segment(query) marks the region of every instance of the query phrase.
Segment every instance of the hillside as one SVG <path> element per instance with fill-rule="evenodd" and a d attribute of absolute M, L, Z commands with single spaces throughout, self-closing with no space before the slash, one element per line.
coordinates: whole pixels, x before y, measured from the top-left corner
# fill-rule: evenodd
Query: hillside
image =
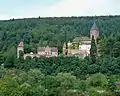
<path fill-rule="evenodd" d="M 100 32 L 101 35 L 105 35 L 107 36 L 112 33 L 120 32 L 120 26 L 119 28 L 120 22 L 120 16 L 101 16 L 97 17 L 62 17 L 44 18 L 32 18 L 17 20 L 14 19 L 6 21 L 0 21 L 0 51 L 4 51 L 3 52 L 9 49 L 13 46 L 17 46 L 17 45 L 20 40 L 24 40 L 25 46 L 25 52 L 36 51 L 37 46 L 45 46 L 47 45 L 52 46 L 56 46 L 58 47 L 60 52 L 61 52 L 61 48 L 65 39 L 65 32 L 67 32 L 67 40 L 72 40 L 74 37 L 82 35 L 89 35 L 89 31 L 94 21 L 96 21 L 97 24 L 99 28 Z"/>
<path fill-rule="evenodd" d="M 50 18 L 33 18 L 17 20 L 13 19 L 8 21 L 0 21 L 0 87 L 0 96 L 120 96 L 120 88 L 119 84 L 120 80 L 120 29 L 119 24 L 120 26 L 120 16 L 102 16 L 98 17 L 72 17 Z M 25 53 L 32 51 L 35 53 L 38 46 L 44 46 L 48 45 L 53 47 L 55 46 L 59 48 L 59 52 L 61 52 L 62 46 L 65 40 L 65 31 L 67 34 L 67 41 L 72 40 L 76 37 L 81 35 L 88 36 L 92 25 L 95 20 L 100 32 L 100 37 L 97 41 L 99 47 L 96 46 L 94 38 L 92 38 L 91 43 L 90 55 L 82 59 L 73 56 L 73 57 L 62 56 L 46 58 L 44 57 L 37 58 L 37 57 L 32 58 L 28 56 L 25 60 L 23 57 L 23 52 L 20 52 L 20 57 L 16 59 L 16 48 L 19 42 L 23 40 L 25 44 Z M 97 48 L 99 49 L 100 56 L 97 55 Z"/>

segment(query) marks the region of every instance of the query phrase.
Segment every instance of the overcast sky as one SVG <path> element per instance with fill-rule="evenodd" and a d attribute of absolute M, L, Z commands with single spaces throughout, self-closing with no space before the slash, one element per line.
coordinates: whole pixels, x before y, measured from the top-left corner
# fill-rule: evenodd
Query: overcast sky
<path fill-rule="evenodd" d="M 21 18 L 38 17 L 38 16 L 45 17 L 54 17 L 69 16 L 87 16 L 104 15 L 119 15 L 120 13 L 120 0 L 1 0 L 0 3 L 0 20 L 4 20 L 14 18 Z"/>

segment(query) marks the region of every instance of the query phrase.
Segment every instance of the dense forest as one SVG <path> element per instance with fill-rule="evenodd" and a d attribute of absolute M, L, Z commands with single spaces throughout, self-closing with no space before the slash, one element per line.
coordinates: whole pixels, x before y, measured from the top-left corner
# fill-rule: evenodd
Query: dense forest
<path fill-rule="evenodd" d="M 63 17 L 41 18 L 42 17 L 36 18 L 32 18 L 17 20 L 13 19 L 6 21 L 0 21 L 0 96 L 120 96 L 120 85 L 115 83 L 120 81 L 120 26 L 119 28 L 120 22 L 120 16 L 96 16 L 94 17 Z M 16 49 L 19 42 L 23 40 L 25 44 L 25 53 L 33 51 L 35 53 L 37 49 L 37 46 L 48 46 L 46 45 L 58 47 L 60 54 L 62 51 L 62 47 L 65 40 L 65 31 L 67 34 L 67 41 L 72 41 L 75 37 L 83 35 L 84 36 L 89 36 L 90 30 L 92 25 L 95 20 L 100 32 L 100 37 L 98 40 L 99 50 L 100 56 L 95 56 L 94 54 L 95 52 L 94 39 L 91 44 L 92 48 L 91 53 L 94 53 L 84 59 L 82 59 L 75 57 L 63 57 L 61 54 L 59 57 L 45 58 L 44 57 L 38 58 L 33 58 L 28 57 L 24 60 L 22 56 L 18 59 L 16 57 Z"/>
<path fill-rule="evenodd" d="M 34 18 L 18 20 L 13 19 L 8 21 L 0 21 L 0 51 L 5 51 L 9 49 L 13 46 L 15 46 L 15 48 L 20 41 L 20 40 L 24 40 L 25 45 L 25 52 L 34 51 L 35 51 L 36 46 L 45 46 L 47 45 L 52 46 L 56 46 L 58 47 L 60 52 L 61 52 L 61 47 L 65 41 L 65 31 L 67 34 L 67 41 L 72 40 L 77 36 L 84 35 L 89 36 L 90 30 L 95 20 L 100 31 L 100 35 L 103 36 L 108 36 L 112 33 L 117 34 L 115 33 L 120 32 L 120 27 L 119 29 L 120 21 L 120 16 L 101 16 L 99 17 L 66 17 L 56 18 L 58 17 L 50 18 Z"/>

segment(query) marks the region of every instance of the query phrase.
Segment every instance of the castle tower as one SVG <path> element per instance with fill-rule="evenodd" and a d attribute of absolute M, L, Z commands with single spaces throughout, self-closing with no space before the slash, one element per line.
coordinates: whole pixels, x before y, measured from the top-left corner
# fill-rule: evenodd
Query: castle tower
<path fill-rule="evenodd" d="M 94 23 L 90 31 L 90 38 L 92 41 L 92 36 L 94 36 L 94 38 L 96 41 L 99 36 L 99 30 L 94 20 Z"/>
<path fill-rule="evenodd" d="M 94 20 L 94 23 L 90 31 L 90 38 L 92 41 L 92 37 L 93 35 L 96 43 L 97 49 L 97 55 L 98 53 L 98 49 L 97 40 L 99 36 L 99 30 Z"/>
<path fill-rule="evenodd" d="M 18 59 L 20 55 L 19 52 L 22 51 L 24 52 L 24 45 L 23 41 L 21 41 L 18 46 L 17 49 L 17 57 Z"/>

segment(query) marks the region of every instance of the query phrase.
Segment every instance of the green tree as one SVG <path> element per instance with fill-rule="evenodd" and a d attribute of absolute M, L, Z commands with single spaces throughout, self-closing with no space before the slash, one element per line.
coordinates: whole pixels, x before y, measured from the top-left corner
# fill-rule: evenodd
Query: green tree
<path fill-rule="evenodd" d="M 112 51 L 114 47 L 115 40 L 116 39 L 110 36 L 107 41 L 106 49 L 107 49 L 109 55 L 112 56 Z"/>
<path fill-rule="evenodd" d="M 23 51 L 19 51 L 19 60 L 22 64 L 24 61 L 24 52 Z"/>
<path fill-rule="evenodd" d="M 39 85 L 37 84 L 42 85 L 44 83 L 44 81 L 43 83 L 45 76 L 44 78 L 44 74 L 42 74 L 42 72 L 38 69 L 30 69 L 28 72 L 28 80 L 29 84 L 33 85 L 37 85 L 35 86 Z"/>
<path fill-rule="evenodd" d="M 4 67 L 6 67 L 10 68 L 16 66 L 14 65 L 16 62 L 16 51 L 15 47 L 13 47 L 7 52 L 6 57 L 6 58 L 5 62 Z"/>
<path fill-rule="evenodd" d="M 19 90 L 19 86 L 18 82 L 14 81 L 16 80 L 14 79 L 10 76 L 6 76 L 8 75 L 4 76 L 1 80 L 0 78 L 0 87 L 1 85 L 0 90 L 0 96 L 22 96 L 20 91 Z"/>
<path fill-rule="evenodd" d="M 115 43 L 112 50 L 112 56 L 117 57 L 119 57 L 120 55 L 120 42 L 116 41 L 118 42 L 115 42 Z"/>
<path fill-rule="evenodd" d="M 108 89 L 113 92 L 114 92 L 114 91 L 116 88 L 115 82 L 115 78 L 111 77 L 110 77 L 108 81 Z"/>
<path fill-rule="evenodd" d="M 0 53 L 0 65 L 4 63 L 5 59 L 4 61 L 5 58 L 3 53 Z"/>
<path fill-rule="evenodd" d="M 95 87 L 99 87 L 106 88 L 107 84 L 108 86 L 108 82 L 107 78 L 104 74 L 98 73 L 96 74 L 95 74 L 92 76 L 88 78 L 88 84 L 91 86 Z"/>
<path fill-rule="evenodd" d="M 91 46 L 90 53 L 90 57 L 92 61 L 92 63 L 95 63 L 96 62 L 97 54 L 97 49 L 96 42 L 94 38 L 94 36 L 92 36 Z"/>
<path fill-rule="evenodd" d="M 58 88 L 58 92 L 59 96 L 67 96 L 64 94 L 68 93 L 66 92 L 71 89 L 73 92 L 74 88 L 74 85 L 77 80 L 75 76 L 73 76 L 69 73 L 58 73 L 57 77 L 56 75 L 56 80 L 59 82 L 60 86 Z"/>

